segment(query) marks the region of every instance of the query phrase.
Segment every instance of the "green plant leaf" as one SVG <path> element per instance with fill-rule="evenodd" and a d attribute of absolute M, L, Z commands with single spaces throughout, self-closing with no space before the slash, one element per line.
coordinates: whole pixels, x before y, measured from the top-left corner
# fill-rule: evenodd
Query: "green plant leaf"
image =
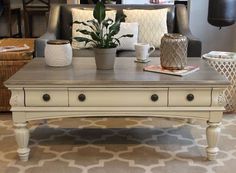
<path fill-rule="evenodd" d="M 127 17 L 125 14 L 121 13 L 116 13 L 116 16 L 115 21 L 124 22 L 126 17 Z"/>
<path fill-rule="evenodd" d="M 113 42 L 110 42 L 109 46 L 107 47 L 110 48 L 114 48 L 118 46 L 119 45 Z"/>
<path fill-rule="evenodd" d="M 76 21 L 74 21 L 73 24 L 80 24 L 82 22 Z"/>
<path fill-rule="evenodd" d="M 113 20 L 109 18 L 108 19 L 103 21 L 102 24 L 105 26 L 106 30 L 110 24 L 111 25 L 113 22 Z"/>
<path fill-rule="evenodd" d="M 109 34 L 110 36 L 114 36 L 114 35 L 118 34 L 118 33 L 120 30 L 120 23 L 121 22 L 117 21 L 109 27 Z"/>
<path fill-rule="evenodd" d="M 85 42 L 85 45 L 87 45 L 87 43 L 91 42 L 95 44 L 97 43 L 93 40 L 88 38 L 82 37 L 74 37 L 75 40 L 79 42 Z"/>
<path fill-rule="evenodd" d="M 89 25 L 88 24 L 84 22 L 76 21 L 72 22 L 75 24 L 81 24 L 85 26 Z"/>
<path fill-rule="evenodd" d="M 85 30 L 77 29 L 76 32 L 79 32 L 85 35 L 91 35 L 92 32 L 91 32 L 87 30 Z"/>
<path fill-rule="evenodd" d="M 90 27 L 93 31 L 96 30 L 94 27 L 85 22 L 74 21 L 76 22 L 73 23 L 77 24 L 81 24 L 85 26 Z M 78 32 L 80 30 L 75 30 Z"/>
<path fill-rule="evenodd" d="M 101 41 L 101 38 L 100 38 L 98 33 L 91 32 L 91 34 L 90 35 L 93 40 L 97 41 Z"/>
<path fill-rule="evenodd" d="M 94 19 L 90 20 L 88 20 L 87 23 L 91 23 L 96 29 L 97 31 L 99 29 L 99 25 L 97 21 Z"/>
<path fill-rule="evenodd" d="M 116 42 L 120 45 L 120 42 L 118 38 L 114 38 Z"/>
<path fill-rule="evenodd" d="M 125 34 L 127 35 L 123 35 L 117 39 L 119 39 L 125 37 L 133 37 L 133 34 Z"/>
<path fill-rule="evenodd" d="M 95 7 L 93 11 L 93 15 L 96 20 L 97 20 L 100 25 L 101 23 L 105 18 L 106 16 L 105 11 L 105 7 L 103 3 L 101 2 L 97 2 Z"/>

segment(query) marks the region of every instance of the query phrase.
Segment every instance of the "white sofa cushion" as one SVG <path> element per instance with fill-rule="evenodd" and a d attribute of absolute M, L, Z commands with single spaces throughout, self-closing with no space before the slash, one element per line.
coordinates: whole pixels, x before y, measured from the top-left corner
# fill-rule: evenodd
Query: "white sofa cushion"
<path fill-rule="evenodd" d="M 123 35 L 129 34 L 133 34 L 133 37 L 129 38 L 131 37 L 124 37 L 120 39 L 118 40 L 120 40 L 120 44 L 117 49 L 120 50 L 135 50 L 134 44 L 137 43 L 138 39 L 138 23 L 134 22 L 136 23 L 131 23 L 121 22 L 120 29 L 119 33 L 114 37 L 118 38 L 121 37 Z"/>
<path fill-rule="evenodd" d="M 73 22 L 77 21 L 82 22 L 86 22 L 86 21 L 94 19 L 93 14 L 93 10 L 91 9 L 72 9 L 72 14 Z M 72 38 L 76 37 L 80 37 L 91 38 L 90 36 L 82 34 L 83 33 L 77 32 L 76 31 L 77 29 L 81 29 L 83 30 L 85 29 L 89 31 L 93 30 L 90 27 L 82 25 L 83 24 L 73 24 L 72 29 Z M 90 48 L 93 46 L 91 45 L 93 44 L 89 43 L 85 46 L 85 43 L 83 42 L 78 42 L 74 39 L 72 39 L 72 45 L 73 49 Z M 115 20 L 116 12 L 117 11 L 111 10 L 110 11 L 106 11 L 106 19 L 110 18 L 114 21 Z"/>
<path fill-rule="evenodd" d="M 167 27 L 167 8 L 163 8 L 165 9 L 145 10 L 134 10 L 130 9 L 128 10 L 124 10 L 124 14 L 127 16 L 125 20 L 127 22 L 137 22 L 139 25 L 139 27 L 138 42 L 147 43 L 148 43 L 155 46 L 156 48 L 160 48 L 161 39 L 164 34 L 168 32 Z"/>

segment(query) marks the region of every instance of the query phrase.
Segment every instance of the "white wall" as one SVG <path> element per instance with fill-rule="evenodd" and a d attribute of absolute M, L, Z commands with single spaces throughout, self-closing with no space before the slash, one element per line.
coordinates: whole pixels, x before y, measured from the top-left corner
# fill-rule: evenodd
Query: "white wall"
<path fill-rule="evenodd" d="M 225 27 L 220 30 L 218 28 L 211 25 L 207 23 L 208 5 L 208 0 L 191 0 L 190 7 L 190 27 L 192 31 L 192 33 L 202 41 L 203 45 L 203 49 L 202 53 L 206 53 L 213 50 L 228 51 L 236 51 L 236 24 L 233 25 L 228 27 Z"/>

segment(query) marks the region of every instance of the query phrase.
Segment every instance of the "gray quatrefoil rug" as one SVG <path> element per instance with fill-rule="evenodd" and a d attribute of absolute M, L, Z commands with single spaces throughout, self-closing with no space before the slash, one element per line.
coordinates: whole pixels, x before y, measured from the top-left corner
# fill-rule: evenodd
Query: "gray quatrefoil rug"
<path fill-rule="evenodd" d="M 76 118 L 56 119 L 48 120 L 46 124 L 41 121 L 33 121 L 29 122 L 29 127 L 31 132 L 30 145 L 31 150 L 29 162 L 23 162 L 19 161 L 16 151 L 17 147 L 15 141 L 11 115 L 0 114 L 0 173 L 233 173 L 236 169 L 236 114 L 228 114 L 224 115 L 222 129 L 219 144 L 220 151 L 216 161 L 207 161 L 205 152 L 206 140 L 205 132 L 206 124 L 204 121 L 196 121 L 192 124 L 188 124 L 186 120 L 176 119 L 154 118 Z"/>

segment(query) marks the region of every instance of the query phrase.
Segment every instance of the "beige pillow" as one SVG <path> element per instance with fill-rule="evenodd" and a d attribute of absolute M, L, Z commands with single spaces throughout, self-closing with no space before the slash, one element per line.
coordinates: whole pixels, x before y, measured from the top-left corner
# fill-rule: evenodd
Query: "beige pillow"
<path fill-rule="evenodd" d="M 134 44 L 135 45 L 137 43 L 138 39 L 138 23 L 133 23 L 121 22 L 120 29 L 119 33 L 116 36 L 116 38 L 118 38 L 122 36 L 123 35 L 129 34 L 133 34 L 133 37 L 126 37 L 120 38 L 120 45 L 116 48 L 119 50 L 135 50 Z"/>
<path fill-rule="evenodd" d="M 94 19 L 93 14 L 93 10 L 87 9 L 72 9 L 72 14 L 73 22 L 76 21 L 85 22 L 89 20 Z M 77 32 L 75 31 L 80 28 L 81 29 L 85 29 L 89 31 L 91 31 L 91 28 L 88 27 L 81 24 L 73 24 L 72 29 L 72 38 L 77 37 L 82 37 L 91 38 L 90 36 L 82 34 L 83 33 Z M 74 39 L 72 39 L 72 45 L 73 49 L 90 48 L 93 46 L 91 45 L 93 44 L 89 43 L 85 46 L 85 43 L 83 42 L 78 42 Z M 111 18 L 113 20 L 115 19 L 116 11 L 112 11 L 114 10 L 110 11 L 106 11 L 106 19 L 109 18 Z"/>
<path fill-rule="evenodd" d="M 155 46 L 156 48 L 160 48 L 161 39 L 164 34 L 168 33 L 167 26 L 167 10 L 165 7 L 164 9 L 148 10 L 124 10 L 124 14 L 127 16 L 125 20 L 127 22 L 136 22 L 140 25 L 139 26 L 138 42 L 147 43 L 148 43 Z"/>

